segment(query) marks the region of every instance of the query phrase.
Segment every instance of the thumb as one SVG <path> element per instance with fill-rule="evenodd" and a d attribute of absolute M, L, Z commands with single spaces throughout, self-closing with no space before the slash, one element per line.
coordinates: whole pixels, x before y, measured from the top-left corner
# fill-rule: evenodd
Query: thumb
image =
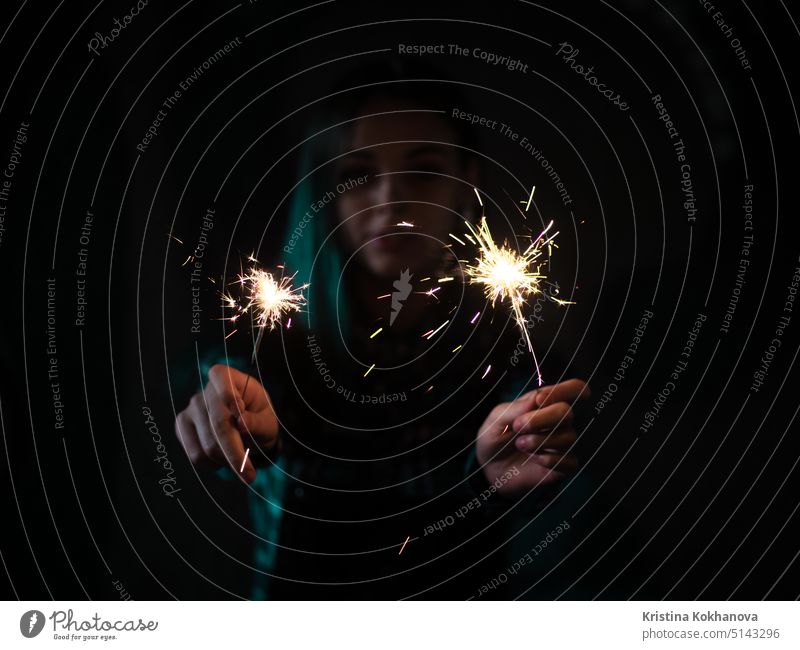
<path fill-rule="evenodd" d="M 519 397 L 513 401 L 498 405 L 492 415 L 494 416 L 493 420 L 495 425 L 499 425 L 503 429 L 506 425 L 510 426 L 517 417 L 527 412 L 536 408 L 535 399 L 538 389 L 529 392 Z"/>

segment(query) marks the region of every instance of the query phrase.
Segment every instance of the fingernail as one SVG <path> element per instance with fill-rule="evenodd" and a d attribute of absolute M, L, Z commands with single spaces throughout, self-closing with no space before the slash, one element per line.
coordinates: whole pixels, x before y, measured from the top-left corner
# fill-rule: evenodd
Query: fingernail
<path fill-rule="evenodd" d="M 525 437 L 519 437 L 515 439 L 515 444 L 518 449 L 524 449 L 527 447 L 528 443 L 528 439 Z"/>

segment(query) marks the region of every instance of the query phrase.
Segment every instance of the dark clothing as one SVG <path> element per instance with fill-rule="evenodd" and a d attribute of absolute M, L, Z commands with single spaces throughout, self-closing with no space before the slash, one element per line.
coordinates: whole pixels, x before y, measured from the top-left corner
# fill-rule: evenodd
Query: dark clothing
<path fill-rule="evenodd" d="M 261 379 L 273 400 L 281 425 L 281 451 L 262 458 L 254 449 L 252 458 L 259 468 L 250 503 L 257 536 L 255 598 L 302 599 L 463 599 L 477 596 L 480 587 L 505 568 L 507 540 L 537 513 L 549 495 L 537 490 L 517 502 L 495 494 L 475 460 L 475 437 L 484 419 L 497 403 L 510 400 L 535 386 L 529 355 L 513 366 L 510 362 L 520 334 L 503 310 L 486 307 L 481 322 L 469 323 L 474 311 L 458 317 L 431 338 L 421 334 L 442 324 L 439 313 L 410 332 L 385 331 L 370 339 L 377 326 L 354 327 L 349 341 L 361 341 L 349 350 L 340 350 L 336 337 L 295 327 L 266 336 L 259 363 Z M 495 369 L 482 377 L 489 363 Z"/>

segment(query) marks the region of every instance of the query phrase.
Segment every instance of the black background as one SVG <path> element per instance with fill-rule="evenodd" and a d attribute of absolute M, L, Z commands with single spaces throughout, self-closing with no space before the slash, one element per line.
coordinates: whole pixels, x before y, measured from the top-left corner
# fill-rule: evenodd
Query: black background
<path fill-rule="evenodd" d="M 745 70 L 710 14 L 698 2 L 444 3 L 244 3 L 150 3 L 99 57 L 86 50 L 94 31 L 107 32 L 132 2 L 2 6 L 0 165 L 6 165 L 20 121 L 31 123 L 12 186 L 2 241 L 2 462 L 0 468 L 2 579 L 4 598 L 116 599 L 112 580 L 121 580 L 135 599 L 247 597 L 250 550 L 243 486 L 197 481 L 172 434 L 174 416 L 192 394 L 192 380 L 178 381 L 176 367 L 192 367 L 196 352 L 222 344 L 222 326 L 211 318 L 218 301 L 210 284 L 203 298 L 210 324 L 192 336 L 188 271 L 180 266 L 221 183 L 206 269 L 218 276 L 254 247 L 266 261 L 278 254 L 282 199 L 294 182 L 294 147 L 306 131 L 309 107 L 348 65 L 404 43 L 456 43 L 521 59 L 530 65 L 527 75 L 467 57 L 431 56 L 445 79 L 459 86 L 477 112 L 505 121 L 544 150 L 575 201 L 566 209 L 538 163 L 516 144 L 490 131 L 478 133 L 487 159 L 484 186 L 498 213 L 511 207 L 502 190 L 522 199 L 534 182 L 538 211 L 560 225 L 562 286 L 577 286 L 575 307 L 551 311 L 539 339 L 549 379 L 573 374 L 589 380 L 598 399 L 611 380 L 645 308 L 654 312 L 633 368 L 605 409 L 592 420 L 580 442 L 585 471 L 603 487 L 581 512 L 593 531 L 569 571 L 626 598 L 797 598 L 797 435 L 796 358 L 800 314 L 794 315 L 759 393 L 748 390 L 763 352 L 769 346 L 800 252 L 795 235 L 795 158 L 800 132 L 796 108 L 798 21 L 782 3 L 720 2 L 720 9 L 747 51 L 752 70 Z M 194 68 L 237 35 L 243 43 L 209 69 L 181 98 L 138 163 L 136 147 L 163 101 Z M 67 427 L 55 430 L 46 361 L 47 279 L 57 281 L 57 346 Z M 679 165 L 650 98 L 660 93 L 686 145 L 699 212 L 691 226 L 682 207 Z M 707 317 L 688 367 L 652 429 L 640 434 L 641 419 L 673 369 L 698 311 Z M 742 293 L 728 334 L 719 331 L 736 278 L 743 228 L 743 184 L 754 184 L 754 244 Z M 141 408 L 151 407 L 180 476 L 181 502 L 163 497 Z M 85 327 L 73 326 L 79 228 L 90 205 L 95 217 L 89 248 L 88 309 Z M 629 103 L 629 112 L 614 108 L 554 54 L 563 40 L 581 48 L 578 58 Z M 230 340 L 232 353 L 245 354 L 246 339 Z M 570 360 L 566 368 L 549 366 L 547 355 Z M 166 236 L 171 231 L 188 243 L 183 247 Z"/>

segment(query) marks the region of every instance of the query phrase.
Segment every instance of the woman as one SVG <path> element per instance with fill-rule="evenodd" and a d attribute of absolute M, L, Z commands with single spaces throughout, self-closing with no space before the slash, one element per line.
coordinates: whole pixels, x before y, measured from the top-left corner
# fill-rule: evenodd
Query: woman
<path fill-rule="evenodd" d="M 476 288 L 444 278 L 456 278 L 468 248 L 451 247 L 466 218 L 475 222 L 480 207 L 472 187 L 479 187 L 479 166 L 470 126 L 449 117 L 448 107 L 465 105 L 452 88 L 430 81 L 432 74 L 392 62 L 358 72 L 330 96 L 340 114 L 328 110 L 301 157 L 300 181 L 294 193 L 284 250 L 286 268 L 297 273 L 295 284 L 309 282 L 307 314 L 294 314 L 292 327 L 265 337 L 256 377 L 223 363 L 211 367 L 205 387 L 176 418 L 176 433 L 193 464 L 217 468 L 250 484 L 256 543 L 254 598 L 467 598 L 480 595 L 482 586 L 503 568 L 503 543 L 532 519 L 576 466 L 572 404 L 589 393 L 585 383 L 575 379 L 536 389 L 532 369 L 509 364 L 520 333 L 504 310 L 491 308 Z"/>

